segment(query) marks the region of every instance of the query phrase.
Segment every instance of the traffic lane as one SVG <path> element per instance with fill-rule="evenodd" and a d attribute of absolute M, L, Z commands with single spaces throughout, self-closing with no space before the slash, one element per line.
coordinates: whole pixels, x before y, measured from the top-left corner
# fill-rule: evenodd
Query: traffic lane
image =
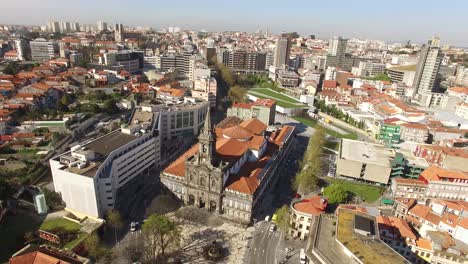
<path fill-rule="evenodd" d="M 251 254 L 250 263 L 257 263 L 259 264 L 264 262 L 264 259 L 262 259 L 264 255 L 265 250 L 264 246 L 265 240 L 268 235 L 268 231 L 267 229 L 269 226 L 269 222 L 261 222 L 254 237 L 253 237 L 251 249 Z"/>

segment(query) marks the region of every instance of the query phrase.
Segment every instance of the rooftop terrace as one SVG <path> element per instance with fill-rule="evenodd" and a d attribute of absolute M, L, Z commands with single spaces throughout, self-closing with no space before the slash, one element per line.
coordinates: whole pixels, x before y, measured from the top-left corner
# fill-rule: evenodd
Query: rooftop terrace
<path fill-rule="evenodd" d="M 363 217 L 371 218 L 375 221 L 374 217 L 351 210 L 342 208 L 343 209 L 339 209 L 338 216 L 336 239 L 341 243 L 352 253 L 364 263 L 394 264 L 403 263 L 410 263 L 403 258 L 403 257 L 377 238 L 368 237 L 354 233 L 354 223 L 355 215 L 357 214 Z"/>

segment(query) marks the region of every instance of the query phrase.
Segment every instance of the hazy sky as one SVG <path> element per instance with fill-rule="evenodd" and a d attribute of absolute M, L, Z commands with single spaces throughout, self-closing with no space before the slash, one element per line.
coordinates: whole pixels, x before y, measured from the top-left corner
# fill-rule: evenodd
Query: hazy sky
<path fill-rule="evenodd" d="M 77 21 L 85 24 L 103 20 L 111 24 L 119 21 L 127 25 L 151 26 L 158 29 L 169 26 L 178 26 L 188 29 L 205 29 L 209 31 L 239 30 L 253 32 L 260 28 L 264 29 L 269 28 L 271 32 L 276 33 L 283 31 L 296 31 L 302 34 L 314 34 L 321 39 L 336 35 L 387 40 L 412 40 L 416 42 L 422 42 L 434 35 L 440 36 L 443 43 L 461 46 L 468 46 L 468 0 L 394 0 L 390 1 L 374 0 L 305 0 L 301 1 L 275 0 L 172 0 L 166 1 L 144 0 L 73 0 L 0 0 L 0 24 L 30 24 L 45 25 L 47 20 Z"/>

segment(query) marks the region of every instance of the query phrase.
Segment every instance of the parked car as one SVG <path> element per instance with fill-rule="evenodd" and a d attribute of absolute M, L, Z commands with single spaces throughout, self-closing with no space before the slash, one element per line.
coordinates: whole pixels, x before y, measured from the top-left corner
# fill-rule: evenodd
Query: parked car
<path fill-rule="evenodd" d="M 130 226 L 130 230 L 131 232 L 135 232 L 138 228 L 138 223 L 136 222 L 131 222 Z"/>
<path fill-rule="evenodd" d="M 274 232 L 276 230 L 276 226 L 274 224 L 270 226 L 269 230 L 270 232 Z"/>

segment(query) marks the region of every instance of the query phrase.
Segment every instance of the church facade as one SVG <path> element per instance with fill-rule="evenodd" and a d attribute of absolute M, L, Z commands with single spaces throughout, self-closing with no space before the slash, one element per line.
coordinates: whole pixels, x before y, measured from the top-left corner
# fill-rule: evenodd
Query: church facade
<path fill-rule="evenodd" d="M 266 131 L 267 126 L 256 118 L 244 121 L 236 117 L 228 117 L 222 121 L 213 129 L 210 118 L 209 111 L 203 129 L 198 138 L 198 142 L 165 169 L 161 174 L 161 182 L 187 205 L 192 205 L 212 211 L 243 223 L 249 223 L 257 217 L 259 218 L 267 207 L 271 205 L 271 200 L 266 197 L 265 192 L 272 189 L 280 176 L 277 172 L 278 167 L 289 153 L 294 137 L 294 127 L 285 125 L 274 131 Z"/>

